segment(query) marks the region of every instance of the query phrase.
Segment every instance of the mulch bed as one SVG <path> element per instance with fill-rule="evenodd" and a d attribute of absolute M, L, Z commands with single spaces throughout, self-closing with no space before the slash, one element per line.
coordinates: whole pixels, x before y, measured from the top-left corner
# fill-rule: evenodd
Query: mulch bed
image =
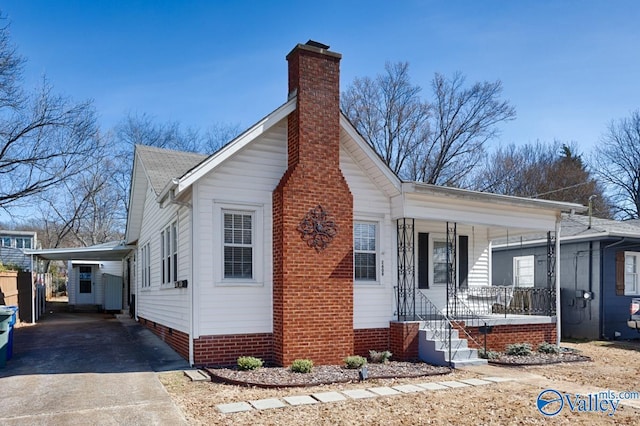
<path fill-rule="evenodd" d="M 293 373 L 288 368 L 276 367 L 267 367 L 249 371 L 240 371 L 234 368 L 205 369 L 214 381 L 230 384 L 267 388 L 298 387 L 315 386 L 325 384 L 359 382 L 359 370 L 350 369 L 340 366 L 314 366 L 311 373 Z M 448 374 L 452 370 L 447 367 L 440 367 L 418 362 L 397 362 L 393 361 L 385 364 L 367 364 L 368 379 L 382 379 L 405 378 Z"/>
<path fill-rule="evenodd" d="M 556 354 L 536 353 L 526 356 L 520 356 L 500 354 L 499 358 L 488 360 L 490 364 L 505 366 L 530 366 L 552 364 L 571 362 L 576 362 L 591 361 L 591 358 L 574 352 L 563 352 Z"/>

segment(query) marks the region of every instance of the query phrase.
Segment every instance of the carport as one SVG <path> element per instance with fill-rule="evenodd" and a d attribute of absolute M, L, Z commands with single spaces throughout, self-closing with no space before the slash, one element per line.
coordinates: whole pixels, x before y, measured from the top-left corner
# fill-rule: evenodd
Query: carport
<path fill-rule="evenodd" d="M 32 255 L 33 269 L 38 272 L 44 272 L 49 261 L 61 261 L 66 262 L 68 276 L 67 285 L 67 291 L 70 309 L 94 309 L 112 311 L 120 311 L 124 309 L 128 309 L 130 297 L 130 281 L 129 267 L 122 261 L 133 248 L 120 242 L 111 242 L 87 247 L 29 250 L 25 253 Z"/>

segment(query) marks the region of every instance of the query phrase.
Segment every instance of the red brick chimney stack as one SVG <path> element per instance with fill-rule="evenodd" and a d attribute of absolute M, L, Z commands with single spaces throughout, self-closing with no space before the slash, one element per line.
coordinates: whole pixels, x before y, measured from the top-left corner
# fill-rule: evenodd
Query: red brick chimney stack
<path fill-rule="evenodd" d="M 274 278 L 273 282 L 274 348 L 275 361 L 285 367 L 298 358 L 312 359 L 315 364 L 341 364 L 344 357 L 353 354 L 353 197 L 339 167 L 340 133 L 340 111 L 339 66 L 341 55 L 328 50 L 329 46 L 310 41 L 297 45 L 287 56 L 289 67 L 289 97 L 297 96 L 296 109 L 288 118 L 288 169 L 273 194 L 273 246 Z"/>

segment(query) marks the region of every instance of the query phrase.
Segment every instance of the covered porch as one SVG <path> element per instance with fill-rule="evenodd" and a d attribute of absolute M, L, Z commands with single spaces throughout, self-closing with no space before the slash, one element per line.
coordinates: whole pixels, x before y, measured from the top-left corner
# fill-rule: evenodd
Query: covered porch
<path fill-rule="evenodd" d="M 404 324 L 417 330 L 424 329 L 450 343 L 452 330 L 458 330 L 468 341 L 470 347 L 483 348 L 493 346 L 492 350 L 504 350 L 504 345 L 529 340 L 534 346 L 544 341 L 559 344 L 559 277 L 560 254 L 558 238 L 562 212 L 570 213 L 584 211 L 583 206 L 569 203 L 519 198 L 416 183 L 403 183 L 403 195 L 396 200 L 393 211 L 397 227 L 397 285 L 394 289 L 396 328 Z M 547 242 L 546 270 L 547 276 L 546 285 L 537 287 L 516 275 L 511 282 L 492 282 L 491 248 L 493 241 L 531 234 L 545 235 Z M 521 265 L 523 271 L 530 265 Z M 529 330 L 529 336 L 522 331 Z"/>

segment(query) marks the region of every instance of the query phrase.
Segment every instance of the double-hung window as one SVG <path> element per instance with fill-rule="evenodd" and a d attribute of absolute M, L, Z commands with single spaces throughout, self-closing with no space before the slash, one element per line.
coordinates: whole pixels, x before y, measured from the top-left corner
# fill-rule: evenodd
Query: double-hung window
<path fill-rule="evenodd" d="M 357 281 L 371 281 L 375 282 L 377 279 L 377 228 L 376 223 L 368 222 L 356 222 L 354 225 L 354 279 Z"/>
<path fill-rule="evenodd" d="M 177 233 L 177 223 L 173 222 L 162 230 L 160 236 L 161 258 L 161 270 L 162 284 L 170 284 L 177 280 Z"/>
<path fill-rule="evenodd" d="M 534 255 L 529 255 L 527 256 L 517 256 L 513 258 L 513 271 L 514 283 L 516 287 L 534 287 Z"/>
<path fill-rule="evenodd" d="M 148 243 L 141 247 L 140 251 L 141 269 L 141 287 L 145 288 L 150 286 L 150 275 L 151 271 L 150 260 L 150 244 Z"/>
<path fill-rule="evenodd" d="M 640 285 L 639 281 L 640 263 L 640 252 L 624 252 L 624 295 L 640 295 Z"/>
<path fill-rule="evenodd" d="M 254 262 L 254 248 L 255 243 L 254 230 L 254 212 L 248 211 L 241 211 L 223 210 L 223 277 L 226 279 L 254 279 L 254 273 L 253 268 Z"/>

